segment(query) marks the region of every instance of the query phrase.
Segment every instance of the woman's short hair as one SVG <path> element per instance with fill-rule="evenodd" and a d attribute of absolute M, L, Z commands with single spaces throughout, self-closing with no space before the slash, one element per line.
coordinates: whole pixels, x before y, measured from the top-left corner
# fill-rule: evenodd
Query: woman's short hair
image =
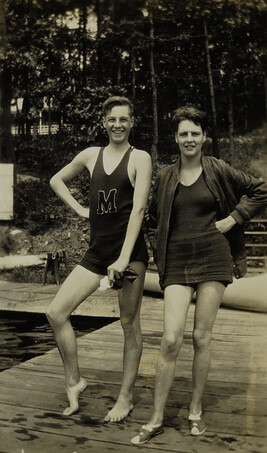
<path fill-rule="evenodd" d="M 203 132 L 205 132 L 207 128 L 207 114 L 203 111 L 200 110 L 193 106 L 184 106 L 173 111 L 172 116 L 172 123 L 175 130 L 177 131 L 180 122 L 184 120 L 189 120 L 195 123 L 196 125 L 201 126 Z"/>
<path fill-rule="evenodd" d="M 131 102 L 127 97 L 121 96 L 112 96 L 105 100 L 103 104 L 102 109 L 103 116 L 106 116 L 111 110 L 114 106 L 123 106 L 125 105 L 129 107 L 129 110 L 130 116 L 133 116 L 133 106 Z"/>

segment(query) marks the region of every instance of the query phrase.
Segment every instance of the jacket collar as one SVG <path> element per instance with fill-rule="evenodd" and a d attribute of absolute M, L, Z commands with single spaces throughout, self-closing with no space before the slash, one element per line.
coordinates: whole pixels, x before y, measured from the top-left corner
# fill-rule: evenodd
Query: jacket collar
<path fill-rule="evenodd" d="M 180 170 L 181 160 L 180 155 L 175 163 L 174 162 L 173 169 L 173 174 L 176 179 L 179 179 Z"/>
<path fill-rule="evenodd" d="M 173 165 L 173 174 L 176 179 L 179 179 L 180 169 L 181 162 L 181 158 L 179 155 L 177 160 Z M 204 170 L 205 164 L 205 155 L 204 157 L 202 153 L 201 156 L 201 163 Z"/>

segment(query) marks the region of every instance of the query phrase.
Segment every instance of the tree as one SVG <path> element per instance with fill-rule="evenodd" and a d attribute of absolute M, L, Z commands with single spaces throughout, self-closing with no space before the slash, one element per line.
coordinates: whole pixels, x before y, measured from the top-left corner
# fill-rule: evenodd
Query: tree
<path fill-rule="evenodd" d="M 11 137 L 11 124 L 10 115 L 11 93 L 11 83 L 9 70 L 6 64 L 6 54 L 7 42 L 6 29 L 5 8 L 5 4 L 3 0 L 0 3 L 0 161 L 5 162 L 14 162 L 15 160 L 14 152 Z"/>
<path fill-rule="evenodd" d="M 217 134 L 217 115 L 216 110 L 215 99 L 213 79 L 211 65 L 209 47 L 209 39 L 208 35 L 207 24 L 205 16 L 203 16 L 203 24 L 204 32 L 205 46 L 207 66 L 207 73 L 209 89 L 210 97 L 211 112 L 212 132 L 212 141 L 213 155 L 218 158 L 219 154 Z"/>
<path fill-rule="evenodd" d="M 58 141 L 57 152 L 68 149 L 73 153 L 85 146 L 105 141 L 105 136 L 101 127 L 101 104 L 106 96 L 117 94 L 126 95 L 133 99 L 136 107 L 136 126 L 133 130 L 133 138 L 136 146 L 150 150 L 156 159 L 168 159 L 176 151 L 169 119 L 170 112 L 179 106 L 190 103 L 207 111 L 213 120 L 213 143 L 216 144 L 214 129 L 217 125 L 218 134 L 224 134 L 229 130 L 231 136 L 260 124 L 265 118 L 264 80 L 266 76 L 264 30 L 265 18 L 263 0 L 203 0 L 199 2 L 192 0 L 101 0 L 93 0 L 89 3 L 83 0 L 8 0 L 6 15 L 7 37 L 5 66 L 12 80 L 10 98 L 23 98 L 23 107 L 14 120 L 20 121 L 22 133 L 26 129 L 25 146 L 26 150 L 31 149 L 32 131 L 35 131 L 35 150 L 41 140 L 37 135 L 37 124 L 45 99 L 48 105 L 48 125 L 57 118 L 60 128 L 57 136 L 50 135 L 50 143 Z"/>
<path fill-rule="evenodd" d="M 153 13 L 153 9 L 149 4 L 149 10 L 150 32 L 150 59 L 149 57 L 150 63 L 151 78 L 152 92 L 152 100 L 153 122 L 153 138 L 151 148 L 152 159 L 157 163 L 158 157 L 158 119 L 157 92 L 156 77 L 154 61 L 154 32 Z"/>

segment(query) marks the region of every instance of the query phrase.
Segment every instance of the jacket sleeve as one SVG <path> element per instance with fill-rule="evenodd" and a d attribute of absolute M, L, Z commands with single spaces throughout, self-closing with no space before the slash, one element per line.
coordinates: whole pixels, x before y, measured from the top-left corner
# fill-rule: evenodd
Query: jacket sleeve
<path fill-rule="evenodd" d="M 260 179 L 254 177 L 236 169 L 225 163 L 224 167 L 225 175 L 228 183 L 232 187 L 238 201 L 233 212 L 231 212 L 232 217 L 240 224 L 251 219 L 254 215 L 266 206 L 267 202 L 267 183 Z"/>
<path fill-rule="evenodd" d="M 158 192 L 159 178 L 157 177 L 155 181 L 154 187 L 152 193 L 151 201 L 149 205 L 147 213 L 145 217 L 145 231 L 152 249 L 153 255 L 155 260 L 156 252 L 158 223 L 157 225 L 157 200 Z"/>

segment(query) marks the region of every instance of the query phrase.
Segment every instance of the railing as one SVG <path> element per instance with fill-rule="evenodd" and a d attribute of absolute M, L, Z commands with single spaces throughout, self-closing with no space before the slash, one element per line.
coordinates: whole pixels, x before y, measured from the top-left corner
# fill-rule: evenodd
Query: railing
<path fill-rule="evenodd" d="M 266 237 L 267 233 L 266 229 L 267 219 L 253 219 L 246 225 L 245 234 L 247 238 L 246 244 L 248 267 L 248 272 L 267 272 L 267 244 Z"/>
<path fill-rule="evenodd" d="M 36 127 L 36 131 L 38 135 L 48 135 L 49 133 L 49 126 L 47 125 L 39 125 Z M 20 134 L 20 130 L 19 126 L 13 125 L 12 124 L 11 131 L 12 135 L 16 136 Z M 54 123 L 50 125 L 50 133 L 53 134 L 57 133 L 59 129 L 59 125 Z M 32 125 L 31 127 L 31 134 L 32 136 L 34 132 L 34 128 Z M 25 125 L 24 128 L 25 130 Z"/>

